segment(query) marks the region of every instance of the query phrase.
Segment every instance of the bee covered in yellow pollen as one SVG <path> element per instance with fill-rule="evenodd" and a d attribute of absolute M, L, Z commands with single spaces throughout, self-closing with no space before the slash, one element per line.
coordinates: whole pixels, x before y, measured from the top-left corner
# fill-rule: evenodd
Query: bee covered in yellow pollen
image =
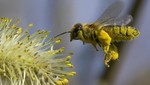
<path fill-rule="evenodd" d="M 90 43 L 96 48 L 97 52 L 98 50 L 96 46 L 97 45 L 99 45 L 104 51 L 105 55 L 105 59 L 104 63 L 109 67 L 108 61 L 109 63 L 111 60 L 115 60 L 118 59 L 119 56 L 117 47 L 115 46 L 114 42 L 117 42 L 131 40 L 139 36 L 140 32 L 133 27 L 127 25 L 132 21 L 132 17 L 133 16 L 129 15 L 120 16 L 120 14 L 124 6 L 124 3 L 121 1 L 117 1 L 107 8 L 104 12 L 99 18 L 96 22 L 92 23 L 84 24 L 78 23 L 73 26 L 71 30 L 72 31 L 67 31 L 60 34 L 54 37 L 57 37 L 61 35 L 66 33 L 70 33 L 70 41 L 75 40 L 79 40 L 83 41 L 83 45 L 85 43 Z"/>

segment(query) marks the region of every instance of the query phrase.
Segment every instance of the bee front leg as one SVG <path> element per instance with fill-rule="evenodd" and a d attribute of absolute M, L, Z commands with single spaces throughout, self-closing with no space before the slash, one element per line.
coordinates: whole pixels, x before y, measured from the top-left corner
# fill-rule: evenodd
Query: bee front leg
<path fill-rule="evenodd" d="M 83 42 L 83 45 L 85 45 L 85 42 Z"/>
<path fill-rule="evenodd" d="M 108 53 L 110 46 L 111 45 L 103 45 L 99 43 L 97 44 L 103 49 L 104 53 Z"/>
<path fill-rule="evenodd" d="M 97 51 L 99 51 L 96 46 L 96 43 L 92 43 L 92 44 L 96 50 Z"/>

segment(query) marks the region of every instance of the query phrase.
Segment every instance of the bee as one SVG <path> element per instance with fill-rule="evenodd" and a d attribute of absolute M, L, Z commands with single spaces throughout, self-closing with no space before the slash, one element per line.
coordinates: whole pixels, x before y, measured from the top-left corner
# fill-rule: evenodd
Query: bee
<path fill-rule="evenodd" d="M 132 20 L 132 16 L 130 15 L 120 16 L 120 14 L 124 6 L 124 3 L 121 1 L 117 1 L 108 7 L 97 20 L 93 23 L 82 24 L 80 23 L 75 24 L 72 28 L 71 31 L 67 31 L 60 34 L 56 36 L 55 37 L 55 38 L 61 35 L 68 33 L 70 33 L 70 41 L 75 40 L 80 40 L 84 43 L 82 44 L 88 43 L 92 44 L 98 52 L 97 46 L 96 48 L 97 45 L 102 48 L 105 54 L 105 58 L 104 63 L 109 67 L 108 61 L 109 63 L 111 60 L 115 60 L 118 59 L 119 56 L 117 47 L 115 46 L 114 42 L 118 42 L 123 41 L 132 40 L 137 37 L 139 36 L 140 32 L 134 27 L 128 25 Z"/>

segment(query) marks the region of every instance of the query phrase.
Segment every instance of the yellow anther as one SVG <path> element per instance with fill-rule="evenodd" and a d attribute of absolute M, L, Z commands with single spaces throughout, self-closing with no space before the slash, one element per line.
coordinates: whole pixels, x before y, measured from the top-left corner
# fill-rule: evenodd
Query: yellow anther
<path fill-rule="evenodd" d="M 12 28 L 14 29 L 15 27 L 14 23 L 11 27 Z"/>
<path fill-rule="evenodd" d="M 12 22 L 12 19 L 10 19 L 9 22 Z"/>
<path fill-rule="evenodd" d="M 50 41 L 54 40 L 54 38 L 49 38 Z"/>
<path fill-rule="evenodd" d="M 69 83 L 69 80 L 65 78 L 63 81 L 66 85 L 67 84 Z"/>
<path fill-rule="evenodd" d="M 20 23 L 20 20 L 18 20 L 17 19 L 16 24 Z"/>
<path fill-rule="evenodd" d="M 52 51 L 53 50 L 48 50 L 47 53 L 51 53 Z"/>
<path fill-rule="evenodd" d="M 73 55 L 73 52 L 69 52 L 69 55 Z"/>
<path fill-rule="evenodd" d="M 73 66 L 71 63 L 67 64 L 67 66 L 70 66 L 68 67 L 73 68 Z"/>
<path fill-rule="evenodd" d="M 18 28 L 17 33 L 21 33 L 22 32 L 22 28 Z"/>
<path fill-rule="evenodd" d="M 68 73 L 68 76 L 72 76 L 71 77 L 77 74 L 75 73 L 77 72 L 72 72 Z"/>
<path fill-rule="evenodd" d="M 67 56 L 66 59 L 68 62 L 71 58 L 71 56 Z"/>
<path fill-rule="evenodd" d="M 62 81 L 57 81 L 57 85 L 63 85 Z"/>
<path fill-rule="evenodd" d="M 64 47 L 63 47 L 59 49 L 59 52 L 63 52 L 64 51 Z"/>
<path fill-rule="evenodd" d="M 64 63 L 69 64 L 70 64 L 70 61 L 67 61 Z"/>
<path fill-rule="evenodd" d="M 32 24 L 27 25 L 31 28 L 32 26 L 33 28 L 33 24 Z"/>
<path fill-rule="evenodd" d="M 55 42 L 57 44 L 61 42 L 61 38 L 57 38 Z"/>

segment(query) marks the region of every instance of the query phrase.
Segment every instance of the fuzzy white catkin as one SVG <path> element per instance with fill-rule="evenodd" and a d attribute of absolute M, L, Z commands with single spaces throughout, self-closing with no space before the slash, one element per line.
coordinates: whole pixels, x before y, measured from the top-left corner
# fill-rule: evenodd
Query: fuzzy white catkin
<path fill-rule="evenodd" d="M 48 31 L 41 30 L 37 30 L 36 32 L 32 34 L 28 34 L 28 30 L 34 25 L 29 23 L 29 27 L 24 30 L 16 25 L 19 23 L 19 20 L 15 21 L 11 19 L 7 18 L 0 18 L 0 85 L 64 85 L 68 84 L 69 80 L 68 81 L 69 76 L 73 76 L 77 73 L 76 72 L 64 70 L 67 68 L 72 68 L 73 66 L 70 61 L 71 55 L 68 54 L 68 56 L 64 55 L 63 52 L 64 48 L 63 47 L 54 51 L 53 46 L 61 41 L 58 37 L 58 39 L 50 39 L 47 41 L 45 41 L 46 37 L 47 39 Z M 67 57 L 62 57 L 65 56 Z"/>

